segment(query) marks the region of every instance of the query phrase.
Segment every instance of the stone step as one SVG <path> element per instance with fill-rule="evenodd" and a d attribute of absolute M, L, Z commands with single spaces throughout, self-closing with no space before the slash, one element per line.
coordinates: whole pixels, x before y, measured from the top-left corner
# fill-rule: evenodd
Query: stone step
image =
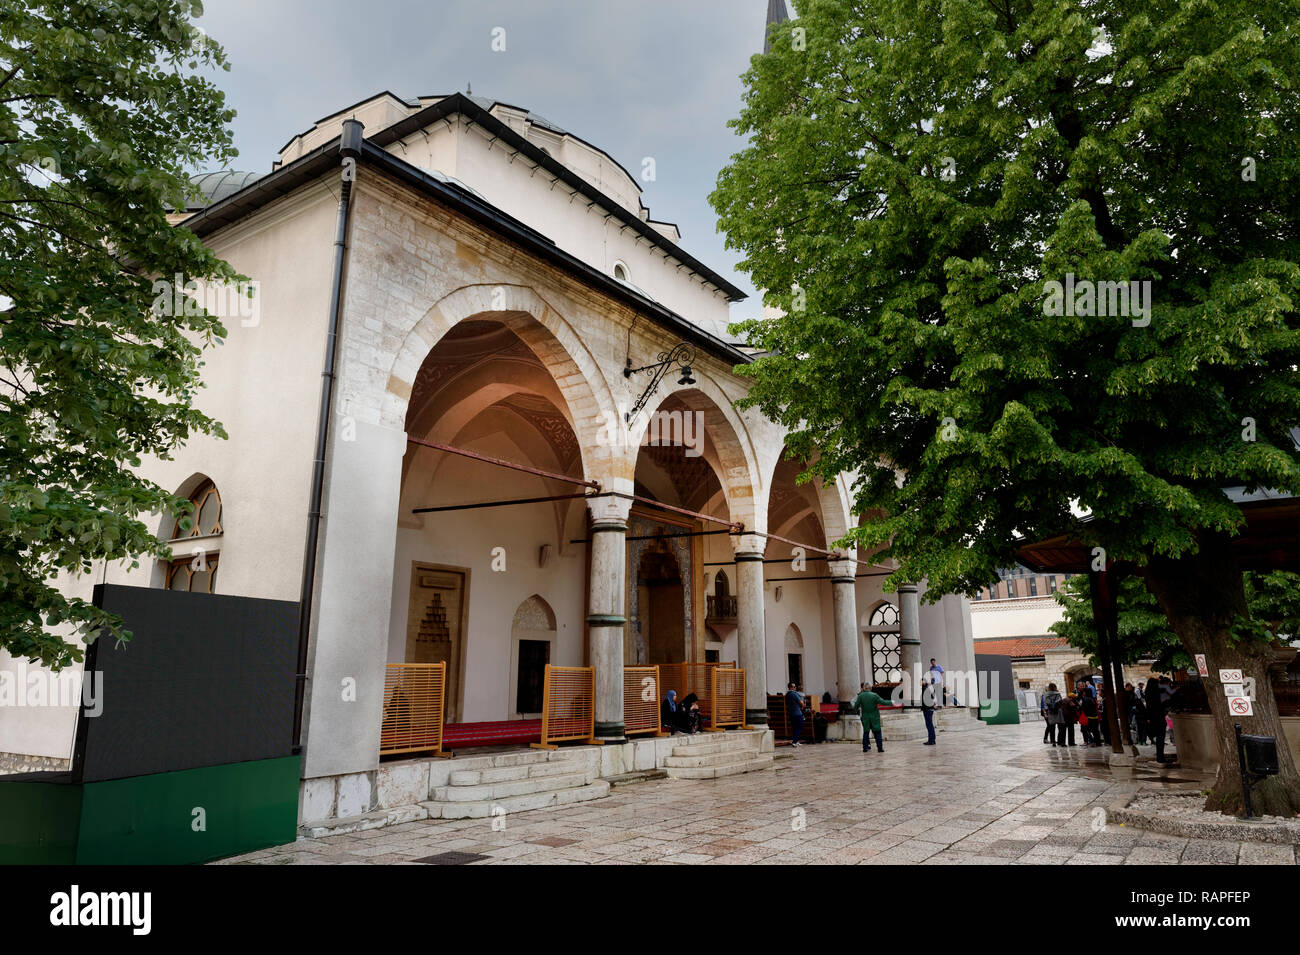
<path fill-rule="evenodd" d="M 671 756 L 706 755 L 734 751 L 738 748 L 737 744 L 722 740 L 712 742 L 700 743 L 684 746 L 674 746 Z"/>
<path fill-rule="evenodd" d="M 570 759 L 547 760 L 495 767 L 487 769 L 454 771 L 450 774 L 449 781 L 451 786 L 468 786 L 574 773 L 582 770 Z"/>
<path fill-rule="evenodd" d="M 470 802 L 486 800 L 497 800 L 508 797 L 581 787 L 587 783 L 586 772 L 572 772 L 568 774 L 534 777 L 474 785 L 455 785 L 434 788 L 433 795 L 435 802 Z"/>
<path fill-rule="evenodd" d="M 664 759 L 664 768 L 693 768 L 711 766 L 721 766 L 744 761 L 754 758 L 755 752 L 751 750 L 742 750 L 737 749 L 724 752 L 713 752 L 705 754 L 673 755 Z"/>
<path fill-rule="evenodd" d="M 602 779 L 591 783 L 572 788 L 529 793 L 493 799 L 465 802 L 428 802 L 419 804 L 428 814 L 429 818 L 455 819 L 476 818 L 486 818 L 492 815 L 494 810 L 507 814 L 583 802 L 608 796 L 610 785 Z"/>
<path fill-rule="evenodd" d="M 713 779 L 772 768 L 774 759 L 772 754 L 759 754 L 750 752 L 745 754 L 747 758 L 741 761 L 733 762 L 723 765 L 692 767 L 668 767 L 666 770 L 670 778 L 683 779 Z"/>
<path fill-rule="evenodd" d="M 526 750 L 498 755 L 490 757 L 492 767 L 505 767 L 537 764 L 549 762 L 555 754 L 554 751 L 534 750 Z"/>

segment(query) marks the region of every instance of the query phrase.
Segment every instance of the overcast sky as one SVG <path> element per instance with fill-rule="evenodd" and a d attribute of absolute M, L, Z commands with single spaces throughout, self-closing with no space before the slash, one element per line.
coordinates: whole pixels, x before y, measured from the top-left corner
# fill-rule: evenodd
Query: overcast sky
<path fill-rule="evenodd" d="M 468 82 L 474 93 L 530 109 L 606 151 L 638 178 L 643 157 L 655 157 L 657 180 L 641 184 L 653 217 L 680 225 L 683 247 L 752 296 L 731 311 L 734 320 L 749 315 L 759 304 L 748 277 L 735 271 L 736 253 L 726 250 L 707 199 L 719 170 L 742 143 L 725 124 L 737 114 L 742 96 L 739 76 L 762 46 L 768 0 L 364 0 L 205 0 L 205 13 L 196 23 L 227 50 L 232 70 L 213 76 L 237 114 L 234 125 L 238 169 L 267 172 L 285 142 L 320 118 L 384 90 L 406 97 L 464 91 Z M 505 28 L 505 52 L 492 51 L 493 29 Z"/>

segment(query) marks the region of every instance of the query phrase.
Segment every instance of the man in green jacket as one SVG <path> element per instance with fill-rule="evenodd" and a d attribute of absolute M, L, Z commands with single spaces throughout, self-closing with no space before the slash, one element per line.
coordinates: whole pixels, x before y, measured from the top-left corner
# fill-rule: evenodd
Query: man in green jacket
<path fill-rule="evenodd" d="M 887 701 L 864 685 L 862 690 L 856 698 L 853 707 L 855 713 L 860 715 L 862 720 L 862 751 L 866 753 L 870 752 L 870 733 L 874 733 L 878 751 L 883 752 L 882 723 L 879 709 L 880 705 L 887 705 Z"/>

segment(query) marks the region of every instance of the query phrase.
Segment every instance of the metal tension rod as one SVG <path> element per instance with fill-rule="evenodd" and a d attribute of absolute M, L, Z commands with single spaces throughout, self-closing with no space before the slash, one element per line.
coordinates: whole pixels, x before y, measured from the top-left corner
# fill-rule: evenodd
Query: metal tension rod
<path fill-rule="evenodd" d="M 428 441 L 407 436 L 408 443 L 414 444 L 431 449 L 461 456 L 474 460 L 528 473 L 559 481 L 599 490 L 600 486 L 598 482 L 578 478 L 504 460 L 448 445 Z"/>
<path fill-rule="evenodd" d="M 635 501 L 651 507 L 676 513 L 725 526 L 731 529 L 732 533 L 739 534 L 744 533 L 744 525 L 697 511 L 666 504 L 644 496 L 611 491 L 605 491 L 593 496 L 611 496 L 627 500 Z"/>
<path fill-rule="evenodd" d="M 483 502 L 438 506 L 432 506 L 413 508 L 411 513 L 416 514 L 478 509 L 550 502 L 565 500 L 588 498 L 592 496 L 584 492 L 556 495 L 519 499 L 505 499 Z"/>

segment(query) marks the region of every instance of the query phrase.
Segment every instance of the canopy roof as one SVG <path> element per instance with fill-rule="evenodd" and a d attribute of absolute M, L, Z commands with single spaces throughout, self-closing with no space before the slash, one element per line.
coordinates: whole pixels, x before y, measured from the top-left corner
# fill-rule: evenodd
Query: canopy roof
<path fill-rule="evenodd" d="M 1300 571 L 1300 499 L 1267 491 L 1246 493 L 1241 489 L 1229 489 L 1225 493 L 1238 503 L 1246 523 L 1240 534 L 1232 542 L 1243 570 L 1262 571 L 1281 570 Z M 1018 552 L 1019 561 L 1038 573 L 1087 573 L 1091 570 L 1093 545 L 1083 543 L 1066 534 L 1022 546 Z"/>

